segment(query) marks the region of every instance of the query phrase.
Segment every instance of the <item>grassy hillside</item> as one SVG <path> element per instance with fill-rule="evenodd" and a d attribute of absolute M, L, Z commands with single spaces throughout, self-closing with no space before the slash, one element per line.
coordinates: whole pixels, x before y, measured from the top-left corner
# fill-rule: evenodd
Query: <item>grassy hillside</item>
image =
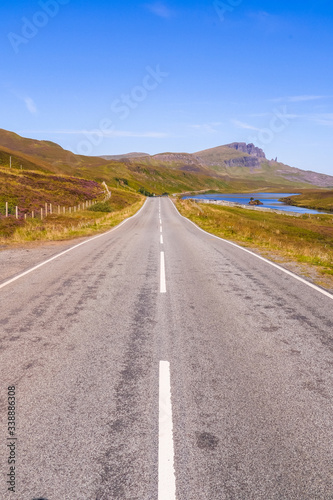
<path fill-rule="evenodd" d="M 88 157 L 75 154 L 50 141 L 41 141 L 22 137 L 15 133 L 0 129 L 0 154 L 7 156 L 7 163 L 1 163 L 5 166 L 9 166 L 8 157 L 10 153 L 14 158 L 15 164 L 20 165 L 20 158 L 25 159 L 34 164 L 37 169 L 44 169 L 44 171 L 73 175 L 76 175 L 76 171 L 82 166 L 88 166 L 92 168 L 106 163 L 106 160 L 96 157 Z"/>
<path fill-rule="evenodd" d="M 0 130 L 0 165 L 9 167 L 9 156 L 12 156 L 12 167 L 16 169 L 28 169 L 76 176 L 98 181 L 106 181 L 109 185 L 114 187 L 125 185 L 137 192 L 140 188 L 159 195 L 164 192 L 175 193 L 186 191 L 216 190 L 229 192 L 243 190 L 249 191 L 262 190 L 279 190 L 292 191 L 298 188 L 309 188 L 322 183 L 333 183 L 333 177 L 301 171 L 276 162 L 258 161 L 248 154 L 226 146 L 221 146 L 193 154 L 183 153 L 165 153 L 152 156 L 134 157 L 130 154 L 121 161 L 104 159 L 99 157 L 87 157 L 74 154 L 49 141 L 40 141 L 24 138 L 11 132 Z M 257 167 L 252 168 L 253 159 L 257 163 Z M 228 161 L 233 161 L 232 166 L 228 166 Z"/>
<path fill-rule="evenodd" d="M 133 162 L 129 160 L 120 161 L 103 159 L 98 157 L 87 157 L 74 154 L 49 141 L 40 141 L 24 138 L 11 132 L 0 130 L 0 166 L 8 168 L 10 155 L 12 159 L 12 170 L 26 169 L 59 174 L 72 175 L 98 181 L 105 181 L 111 186 L 125 185 L 136 191 L 141 187 L 148 191 L 160 194 L 166 191 L 171 193 L 192 190 L 211 189 L 224 190 L 225 182 L 213 175 L 213 179 L 206 170 L 198 176 L 193 172 L 183 172 L 169 166 L 165 167 L 158 164 L 146 165 L 141 158 Z"/>
<path fill-rule="evenodd" d="M 39 210 L 47 203 L 64 206 L 73 206 L 85 201 L 95 199 L 106 195 L 101 185 L 95 181 L 60 175 L 48 174 L 39 172 L 0 168 L 0 214 L 5 215 L 5 203 L 8 202 L 9 209 L 9 213 L 15 214 L 15 206 L 18 206 L 21 214 Z"/>
<path fill-rule="evenodd" d="M 227 146 L 220 146 L 206 150 L 201 151 L 194 153 L 194 156 L 202 160 L 205 164 L 214 166 L 225 166 L 225 162 L 228 161 L 241 158 L 245 156 L 250 156 L 245 153 L 243 153 Z"/>
<path fill-rule="evenodd" d="M 87 209 L 58 215 L 57 209 L 53 214 L 49 214 L 41 220 L 40 217 L 21 219 L 17 219 L 12 215 L 6 218 L 0 215 L 0 245 L 7 245 L 34 241 L 57 240 L 69 239 L 80 236 L 88 236 L 109 229 L 137 211 L 143 205 L 144 197 L 138 194 L 122 189 L 113 189 L 111 198 L 104 202 L 99 202 Z M 75 183 L 75 187 L 68 185 L 71 192 L 67 194 L 67 187 L 60 182 L 58 192 L 54 196 L 69 196 L 66 198 L 67 204 L 70 200 L 74 206 L 75 201 L 85 196 L 100 193 L 100 185 L 95 192 L 93 181 L 83 181 L 93 186 L 83 186 L 79 183 Z M 41 179 L 47 181 L 47 175 Z"/>
<path fill-rule="evenodd" d="M 311 190 L 306 192 L 299 195 L 286 198 L 284 198 L 285 203 L 295 206 L 302 207 L 311 208 L 316 210 L 320 210 L 329 211 L 333 212 L 333 190 L 325 191 L 317 191 Z"/>
<path fill-rule="evenodd" d="M 268 257 L 273 260 L 288 259 L 311 266 L 321 275 L 333 276 L 333 215 L 305 215 L 297 217 L 269 212 L 263 212 L 209 204 L 199 204 L 189 200 L 177 200 L 177 206 L 181 213 L 207 231 L 245 246 L 268 253 Z M 333 278 L 329 286 L 333 288 Z"/>

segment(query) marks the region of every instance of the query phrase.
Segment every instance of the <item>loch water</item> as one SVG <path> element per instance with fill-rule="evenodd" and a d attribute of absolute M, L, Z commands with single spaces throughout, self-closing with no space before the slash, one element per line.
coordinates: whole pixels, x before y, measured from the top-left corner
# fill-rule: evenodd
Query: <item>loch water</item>
<path fill-rule="evenodd" d="M 259 206 L 272 209 L 276 209 L 288 212 L 293 212 L 305 214 L 314 214 L 325 213 L 316 210 L 288 205 L 278 200 L 281 198 L 297 195 L 299 193 L 269 193 L 265 192 L 261 193 L 255 192 L 257 193 L 249 193 L 221 194 L 223 193 L 215 194 L 201 194 L 182 197 L 185 199 L 194 199 L 198 200 L 202 199 L 209 200 L 221 200 L 246 205 L 249 203 L 251 197 L 259 200 L 264 204 Z"/>

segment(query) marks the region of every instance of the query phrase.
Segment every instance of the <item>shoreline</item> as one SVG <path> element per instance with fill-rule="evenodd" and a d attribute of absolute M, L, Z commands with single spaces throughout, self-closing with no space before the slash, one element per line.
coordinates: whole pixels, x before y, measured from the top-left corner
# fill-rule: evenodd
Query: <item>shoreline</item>
<path fill-rule="evenodd" d="M 303 205 L 302 203 L 298 204 L 296 200 L 292 199 L 295 197 L 285 197 L 287 198 L 283 198 L 283 203 L 284 203 L 289 206 L 293 206 L 299 208 L 314 210 L 319 211 L 317 212 L 332 215 L 333 213 L 333 208 L 329 209 L 319 208 L 315 206 L 307 205 Z M 282 198 L 280 198 L 279 201 L 282 201 Z M 296 196 L 302 196 L 300 195 L 302 194 L 298 195 Z"/>
<path fill-rule="evenodd" d="M 237 208 L 241 208 L 251 210 L 255 210 L 265 212 L 270 212 L 279 214 L 299 217 L 307 214 L 298 212 L 288 211 L 259 206 L 241 204 L 224 200 L 213 200 L 197 199 L 187 198 L 196 203 L 213 204 L 232 207 Z"/>

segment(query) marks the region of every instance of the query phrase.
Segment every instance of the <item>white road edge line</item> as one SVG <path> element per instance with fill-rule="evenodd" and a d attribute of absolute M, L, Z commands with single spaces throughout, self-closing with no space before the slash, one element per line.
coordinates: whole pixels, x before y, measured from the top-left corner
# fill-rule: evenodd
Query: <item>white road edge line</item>
<path fill-rule="evenodd" d="M 333 300 L 333 295 L 327 291 L 311 283 L 290 271 L 267 259 L 237 244 L 230 241 L 217 236 L 204 230 L 192 221 L 185 217 L 181 215 L 174 203 L 170 200 L 171 203 L 180 217 L 184 218 L 187 221 L 195 226 L 199 230 L 204 233 L 208 234 L 210 236 L 220 240 L 230 245 L 240 249 L 249 254 L 250 254 L 258 259 L 267 263 L 283 272 L 288 275 L 308 286 L 319 292 L 329 298 Z"/>
<path fill-rule="evenodd" d="M 20 274 L 12 278 L 5 282 L 0 285 L 0 289 L 8 285 L 21 278 L 43 266 L 79 247 L 88 243 L 94 240 L 105 236 L 114 231 L 118 229 L 124 224 L 131 219 L 136 217 L 142 211 L 148 201 L 146 200 L 142 207 L 133 216 L 129 217 L 116 226 L 110 230 L 104 233 L 97 235 L 71 247 L 64 251 L 48 259 Z"/>
<path fill-rule="evenodd" d="M 161 251 L 160 254 L 160 293 L 166 293 L 166 286 L 165 267 L 165 260 L 164 251 Z"/>
<path fill-rule="evenodd" d="M 174 457 L 173 427 L 172 416 L 171 390 L 170 375 L 170 363 L 166 361 L 160 361 L 159 370 L 159 438 L 158 461 L 158 500 L 176 500 L 176 487 L 175 480 Z"/>

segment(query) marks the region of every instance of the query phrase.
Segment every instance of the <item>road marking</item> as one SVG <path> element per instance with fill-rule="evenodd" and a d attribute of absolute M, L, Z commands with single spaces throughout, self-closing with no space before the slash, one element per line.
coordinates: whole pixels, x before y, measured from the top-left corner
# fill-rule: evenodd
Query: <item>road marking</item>
<path fill-rule="evenodd" d="M 170 200 L 171 203 L 174 207 L 179 216 L 183 218 L 187 221 L 193 225 L 199 230 L 204 233 L 214 238 L 222 241 L 234 247 L 238 248 L 262 261 L 267 263 L 272 266 L 297 280 L 319 292 L 329 298 L 333 300 L 333 295 L 327 291 L 311 283 L 290 271 L 267 259 L 261 256 L 256 254 L 249 250 L 237 244 L 225 239 L 208 232 L 201 228 L 191 220 L 181 215 L 174 203 Z"/>
<path fill-rule="evenodd" d="M 67 253 L 71 252 L 73 250 L 94 240 L 105 236 L 114 231 L 118 229 L 124 224 L 131 219 L 136 217 L 142 211 L 148 201 L 146 200 L 144 204 L 137 213 L 123 221 L 115 227 L 108 231 L 104 233 L 95 236 L 91 238 L 73 246 L 66 250 L 48 259 L 20 274 L 12 278 L 5 282 L 0 285 L 0 289 L 25 276 L 30 273 L 47 264 Z"/>
<path fill-rule="evenodd" d="M 162 234 L 162 224 L 160 227 L 160 231 Z"/>
<path fill-rule="evenodd" d="M 160 254 L 160 293 L 166 293 L 166 286 L 165 267 L 165 262 L 164 251 L 161 251 Z"/>
<path fill-rule="evenodd" d="M 160 217 L 160 224 L 162 224 L 162 221 Z"/>
<path fill-rule="evenodd" d="M 163 237 L 164 236 L 160 235 L 160 243 L 163 244 Z"/>
<path fill-rule="evenodd" d="M 158 463 L 158 500 L 176 500 L 176 486 L 175 481 L 174 458 L 173 428 L 172 417 L 171 389 L 170 378 L 170 364 L 166 361 L 160 361 L 159 370 L 159 440 Z"/>

